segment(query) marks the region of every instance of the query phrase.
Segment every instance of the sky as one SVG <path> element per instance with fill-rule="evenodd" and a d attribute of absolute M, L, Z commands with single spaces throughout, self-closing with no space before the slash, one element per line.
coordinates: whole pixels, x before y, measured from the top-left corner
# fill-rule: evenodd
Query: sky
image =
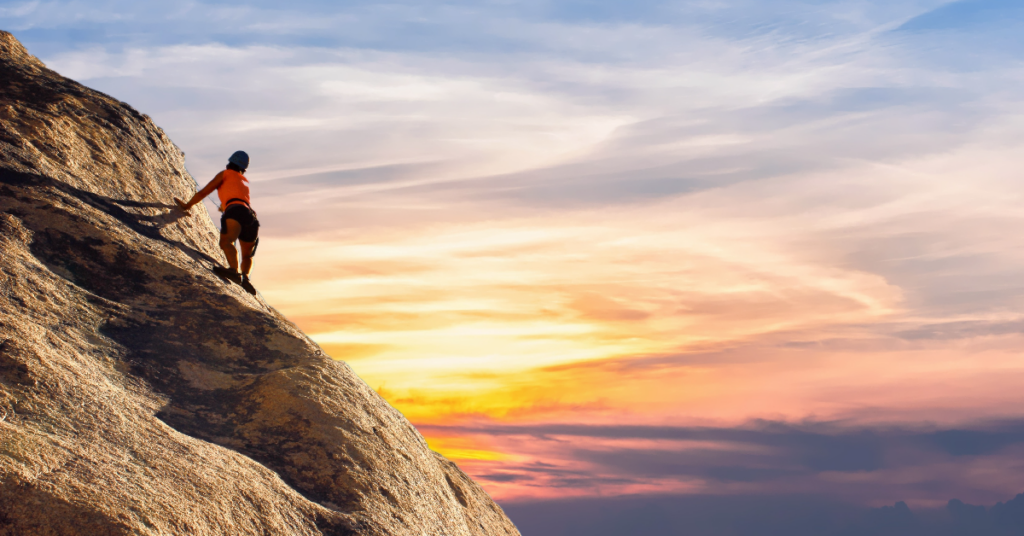
<path fill-rule="evenodd" d="M 263 226 L 252 280 L 266 298 L 418 425 L 430 444 L 468 472 L 523 525 L 571 499 L 567 535 L 586 525 L 595 505 L 680 504 L 736 498 L 735 510 L 759 497 L 820 498 L 853 507 L 943 508 L 951 498 L 988 506 L 1024 491 L 1024 278 L 1024 189 L 1018 157 L 1024 144 L 1023 4 L 1006 0 L 723 0 L 673 1 L 548 0 L 453 2 L 168 2 L 0 1 L 0 24 L 56 71 L 129 103 L 152 117 L 185 152 L 188 170 L 204 185 L 237 149 L 249 151 L 252 198 Z"/>

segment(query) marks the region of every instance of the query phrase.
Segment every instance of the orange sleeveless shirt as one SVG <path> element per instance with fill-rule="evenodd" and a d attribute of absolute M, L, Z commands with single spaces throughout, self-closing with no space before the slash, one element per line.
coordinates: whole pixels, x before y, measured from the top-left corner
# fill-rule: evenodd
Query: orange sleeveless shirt
<path fill-rule="evenodd" d="M 228 201 L 232 199 L 242 199 L 251 207 L 249 193 L 248 180 L 243 174 L 227 169 L 219 172 L 218 177 L 223 177 L 223 181 L 217 189 L 222 209 L 226 209 Z M 242 204 L 236 201 L 230 204 Z"/>

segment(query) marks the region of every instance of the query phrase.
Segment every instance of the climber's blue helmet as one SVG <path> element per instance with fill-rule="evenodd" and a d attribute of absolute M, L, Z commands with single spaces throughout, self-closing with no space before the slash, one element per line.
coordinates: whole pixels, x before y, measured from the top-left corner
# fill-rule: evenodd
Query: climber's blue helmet
<path fill-rule="evenodd" d="M 235 151 L 229 159 L 229 163 L 234 164 L 243 170 L 246 170 L 249 164 L 249 157 L 247 153 L 243 151 Z"/>

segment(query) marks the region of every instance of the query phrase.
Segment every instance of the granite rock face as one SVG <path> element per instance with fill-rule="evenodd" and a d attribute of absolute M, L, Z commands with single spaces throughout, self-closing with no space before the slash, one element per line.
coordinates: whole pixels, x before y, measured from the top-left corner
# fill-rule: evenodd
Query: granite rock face
<path fill-rule="evenodd" d="M 0 535 L 466 535 L 519 535 L 518 531 L 486 493 L 452 463 L 429 449 L 419 433 L 344 364 L 327 356 L 295 326 L 260 299 L 210 274 L 214 263 L 222 263 L 216 228 L 202 209 L 186 215 L 172 207 L 172 197 L 188 199 L 197 186 L 184 167 L 183 154 L 150 119 L 125 104 L 51 72 L 8 33 L 0 32 Z"/>

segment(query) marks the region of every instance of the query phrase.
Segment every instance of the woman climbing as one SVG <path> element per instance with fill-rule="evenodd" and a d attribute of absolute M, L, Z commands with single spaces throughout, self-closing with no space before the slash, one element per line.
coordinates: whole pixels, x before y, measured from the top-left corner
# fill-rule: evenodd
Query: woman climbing
<path fill-rule="evenodd" d="M 256 290 L 249 280 L 253 257 L 258 243 L 259 222 L 250 204 L 248 181 L 244 175 L 249 163 L 249 156 L 243 151 L 236 151 L 229 159 L 226 169 L 217 174 L 203 189 L 198 192 L 186 203 L 177 198 L 173 199 L 186 214 L 213 191 L 217 190 L 220 201 L 221 220 L 220 247 L 224 253 L 228 264 L 227 268 L 216 266 L 212 270 L 219 276 L 239 284 L 249 293 L 255 294 Z M 241 270 L 239 271 L 238 251 L 235 246 L 236 239 L 240 245 L 241 255 Z"/>

